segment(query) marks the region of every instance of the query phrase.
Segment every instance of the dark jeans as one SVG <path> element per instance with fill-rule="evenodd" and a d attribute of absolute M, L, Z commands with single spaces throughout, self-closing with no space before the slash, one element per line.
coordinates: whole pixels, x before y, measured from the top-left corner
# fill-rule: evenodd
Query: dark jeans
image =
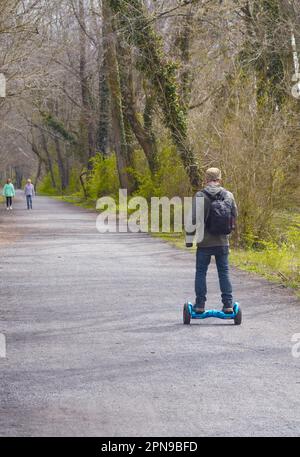
<path fill-rule="evenodd" d="M 233 301 L 232 294 L 232 286 L 229 277 L 229 264 L 228 260 L 229 250 L 229 246 L 218 246 L 220 247 L 197 248 L 196 265 L 196 276 L 195 281 L 196 303 L 198 305 L 205 305 L 207 292 L 206 275 L 211 260 L 211 256 L 215 256 L 216 263 L 218 272 L 219 282 L 221 292 L 222 302 L 225 306 L 231 306 Z"/>
<path fill-rule="evenodd" d="M 27 209 L 32 209 L 32 196 L 30 195 L 26 195 L 27 205 Z"/>
<path fill-rule="evenodd" d="M 6 205 L 8 208 L 12 206 L 12 197 L 6 197 Z"/>

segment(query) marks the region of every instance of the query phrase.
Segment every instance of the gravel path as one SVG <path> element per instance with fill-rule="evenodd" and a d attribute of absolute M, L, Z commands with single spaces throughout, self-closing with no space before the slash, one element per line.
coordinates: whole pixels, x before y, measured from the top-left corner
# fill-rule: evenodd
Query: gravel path
<path fill-rule="evenodd" d="M 95 213 L 44 197 L 36 197 L 33 211 L 24 210 L 24 200 L 17 200 L 13 212 L 0 211 L 0 233 L 12 239 L 10 243 L 0 247 L 1 257 L 0 271 L 1 285 L 0 330 L 7 339 L 7 358 L 0 359 L 0 436 L 193 436 L 246 435 L 291 436 L 300 435 L 300 359 L 292 356 L 292 335 L 300 332 L 300 304 L 290 291 L 238 270 L 232 272 L 236 298 L 242 304 L 244 321 L 240 327 L 224 321 L 211 319 L 194 322 L 189 326 L 182 326 L 182 305 L 186 298 L 193 298 L 194 256 L 144 234 L 99 234 L 95 227 Z M 209 307 L 220 306 L 216 272 L 213 264 L 209 272 Z"/>

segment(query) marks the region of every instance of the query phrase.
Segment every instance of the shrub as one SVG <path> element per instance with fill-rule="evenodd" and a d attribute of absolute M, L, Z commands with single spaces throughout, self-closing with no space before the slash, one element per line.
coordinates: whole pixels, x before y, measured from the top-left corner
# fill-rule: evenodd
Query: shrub
<path fill-rule="evenodd" d="M 97 200 L 99 197 L 107 195 L 117 196 L 119 189 L 119 182 L 116 159 L 115 155 L 111 155 L 107 157 L 103 157 L 101 154 L 97 154 L 96 156 L 91 159 L 92 169 L 88 176 L 87 183 L 87 190 L 88 196 L 92 199 Z"/>
<path fill-rule="evenodd" d="M 40 182 L 37 186 L 37 192 L 42 194 L 49 195 L 58 195 L 61 193 L 59 189 L 52 186 L 52 182 L 50 173 L 47 173 Z M 53 172 L 56 183 L 59 183 L 60 181 L 58 167 L 55 165 L 53 168 Z"/>
<path fill-rule="evenodd" d="M 146 160 L 141 150 L 135 151 L 134 158 L 134 169 L 130 169 L 130 171 L 135 177 L 137 184 L 137 188 L 135 195 L 144 196 L 148 201 L 153 196 L 166 196 L 170 198 L 177 196 L 182 197 L 191 195 L 191 188 L 190 183 L 175 147 L 168 145 L 162 145 L 158 153 L 159 159 L 159 169 L 155 176 L 152 176 L 147 165 Z"/>

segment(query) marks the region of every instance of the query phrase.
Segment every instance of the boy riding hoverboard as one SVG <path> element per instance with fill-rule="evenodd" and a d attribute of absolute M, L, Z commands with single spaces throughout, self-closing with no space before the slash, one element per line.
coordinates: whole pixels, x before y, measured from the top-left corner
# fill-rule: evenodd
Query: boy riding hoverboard
<path fill-rule="evenodd" d="M 205 312 L 205 306 L 207 291 L 206 277 L 209 264 L 210 264 L 211 256 L 215 256 L 223 306 L 222 313 L 229 314 L 234 313 L 233 305 L 232 288 L 229 276 L 229 264 L 228 260 L 229 250 L 229 235 L 235 227 L 235 221 L 237 217 L 237 207 L 232 193 L 221 187 L 221 171 L 217 168 L 209 168 L 206 172 L 206 187 L 195 195 L 194 200 L 198 197 L 204 197 L 204 235 L 202 240 L 197 240 L 196 271 L 195 286 L 196 300 L 191 312 L 200 315 Z M 186 231 L 186 247 L 192 247 L 196 230 L 190 232 Z M 193 226 L 200 222 L 196 220 L 199 216 L 196 210 L 196 205 L 193 201 L 192 216 Z"/>

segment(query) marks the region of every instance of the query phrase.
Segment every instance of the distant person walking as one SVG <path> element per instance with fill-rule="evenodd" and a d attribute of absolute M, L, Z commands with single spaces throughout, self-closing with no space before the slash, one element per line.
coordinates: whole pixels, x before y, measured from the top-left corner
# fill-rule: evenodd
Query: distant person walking
<path fill-rule="evenodd" d="M 7 183 L 4 186 L 3 191 L 3 195 L 6 199 L 6 206 L 7 210 L 12 210 L 12 200 L 15 195 L 15 191 L 14 186 L 11 181 L 11 179 L 7 179 Z"/>
<path fill-rule="evenodd" d="M 27 205 L 27 210 L 32 209 L 32 200 L 35 195 L 35 192 L 34 187 L 31 181 L 31 179 L 28 179 L 26 184 L 25 187 L 24 192 L 26 197 Z"/>

